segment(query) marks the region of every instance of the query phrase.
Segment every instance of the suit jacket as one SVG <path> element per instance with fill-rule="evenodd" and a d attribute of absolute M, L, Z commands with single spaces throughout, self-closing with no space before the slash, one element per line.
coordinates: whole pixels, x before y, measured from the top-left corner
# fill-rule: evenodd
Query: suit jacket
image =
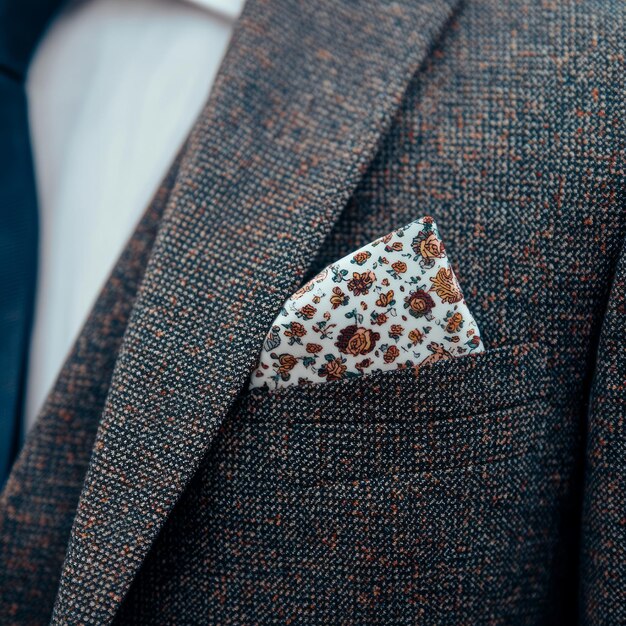
<path fill-rule="evenodd" d="M 209 100 L 177 162 L 126 248 L 64 367 L 2 495 L 0 522 L 0 622 L 8 624 L 343 624 L 616 624 L 626 620 L 626 498 L 624 417 L 626 397 L 625 125 L 626 6 L 616 1 L 446 0 L 305 2 L 249 0 Z M 264 335 L 286 297 L 327 263 L 425 213 L 436 218 L 485 341 L 485 354 L 437 363 L 415 375 L 407 370 L 273 392 L 247 392 L 247 380 L 261 349 Z"/>

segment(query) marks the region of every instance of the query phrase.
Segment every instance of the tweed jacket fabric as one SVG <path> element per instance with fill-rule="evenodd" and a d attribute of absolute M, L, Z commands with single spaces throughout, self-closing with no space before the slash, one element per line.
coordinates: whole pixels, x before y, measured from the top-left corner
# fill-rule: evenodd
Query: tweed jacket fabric
<path fill-rule="evenodd" d="M 181 159 L 125 252 L 71 355 L 2 496 L 0 519 L 1 623 L 53 624 L 297 624 L 616 624 L 626 621 L 624 407 L 626 403 L 624 209 L 626 10 L 621 2 L 505 0 L 304 3 L 249 0 L 205 111 L 198 120 Z M 486 345 L 485 353 L 411 371 L 389 372 L 308 387 L 245 391 L 266 332 L 287 296 L 332 261 L 425 213 L 435 217 Z"/>
<path fill-rule="evenodd" d="M 0 622 L 9 624 L 46 623 L 45 613 L 50 612 L 56 593 L 60 571 L 66 551 L 73 518 L 91 454 L 101 412 L 110 384 L 112 372 L 131 309 L 178 165 L 176 160 L 114 268 L 57 380 L 13 470 L 10 483 L 2 494 L 2 564 L 0 578 L 2 584 Z M 19 589 L 19 596 L 11 595 Z"/>

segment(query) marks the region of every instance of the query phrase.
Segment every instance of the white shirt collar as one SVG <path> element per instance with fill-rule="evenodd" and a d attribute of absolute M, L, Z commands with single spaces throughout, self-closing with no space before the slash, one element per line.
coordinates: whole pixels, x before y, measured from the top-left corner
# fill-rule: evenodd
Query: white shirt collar
<path fill-rule="evenodd" d="M 230 20 L 236 20 L 240 15 L 246 0 L 186 0 L 191 3 L 218 14 Z"/>

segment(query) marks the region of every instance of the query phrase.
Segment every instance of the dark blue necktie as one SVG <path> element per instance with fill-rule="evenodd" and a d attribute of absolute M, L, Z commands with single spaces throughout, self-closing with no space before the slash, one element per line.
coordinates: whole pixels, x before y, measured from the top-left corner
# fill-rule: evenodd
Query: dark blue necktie
<path fill-rule="evenodd" d="M 38 221 L 35 184 L 30 144 L 26 97 L 24 85 L 27 68 L 36 45 L 61 0 L 0 0 L 0 489 L 4 483 L 18 447 L 22 423 L 22 413 L 29 338 L 33 311 L 37 258 Z"/>

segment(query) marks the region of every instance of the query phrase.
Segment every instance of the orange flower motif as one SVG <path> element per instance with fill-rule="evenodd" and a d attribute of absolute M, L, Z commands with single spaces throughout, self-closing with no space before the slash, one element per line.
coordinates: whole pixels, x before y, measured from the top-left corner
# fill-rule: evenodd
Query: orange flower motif
<path fill-rule="evenodd" d="M 403 326 L 402 326 L 398 324 L 392 324 L 390 328 L 390 329 L 389 333 L 391 337 L 399 337 L 403 334 L 404 330 Z"/>
<path fill-rule="evenodd" d="M 283 380 L 288 380 L 290 376 L 289 372 L 296 366 L 298 361 L 295 357 L 290 354 L 283 354 L 278 357 L 279 368 L 278 366 L 278 373 Z"/>
<path fill-rule="evenodd" d="M 441 268 L 437 273 L 435 277 L 430 279 L 433 284 L 433 288 L 441 300 L 445 303 L 449 303 L 451 304 L 462 300 L 462 292 L 451 269 L 449 268 Z"/>
<path fill-rule="evenodd" d="M 354 356 L 364 355 L 372 351 L 375 347 L 376 343 L 380 338 L 380 334 L 375 332 L 368 328 L 358 327 L 355 324 L 342 329 L 335 343 L 340 352 Z"/>
<path fill-rule="evenodd" d="M 400 354 L 399 350 L 394 344 L 388 348 L 383 357 L 384 361 L 387 363 L 392 363 Z"/>
<path fill-rule="evenodd" d="M 386 293 L 381 293 L 375 304 L 380 307 L 387 307 L 393 301 L 394 297 L 394 290 L 390 290 Z"/>
<path fill-rule="evenodd" d="M 427 260 L 438 258 L 443 258 L 445 255 L 445 248 L 443 242 L 438 239 L 434 233 L 430 233 L 426 238 L 420 241 L 418 246 L 414 246 L 414 250 L 420 253 L 423 258 Z"/>
<path fill-rule="evenodd" d="M 419 289 L 410 293 L 405 299 L 405 308 L 409 308 L 409 313 L 416 318 L 429 315 L 435 304 L 431 296 L 423 290 Z"/>
<path fill-rule="evenodd" d="M 393 262 L 392 267 L 395 272 L 399 274 L 405 273 L 407 270 L 407 264 L 401 261 L 398 261 L 394 263 Z"/>
<path fill-rule="evenodd" d="M 463 317 L 460 312 L 456 312 L 450 317 L 446 326 L 446 331 L 450 333 L 457 332 L 460 328 L 463 321 Z"/>
<path fill-rule="evenodd" d="M 403 249 L 403 243 L 398 241 L 395 241 L 391 246 L 392 250 L 397 251 L 402 251 Z"/>
<path fill-rule="evenodd" d="M 309 304 L 306 305 L 300 309 L 300 313 L 302 314 L 305 319 L 311 319 L 315 314 L 317 310 L 316 308 Z"/>
<path fill-rule="evenodd" d="M 410 340 L 414 345 L 419 343 L 420 344 L 423 342 L 424 338 L 424 333 L 417 329 L 414 329 L 409 332 L 408 337 Z"/>
<path fill-rule="evenodd" d="M 307 334 L 305 327 L 301 323 L 297 322 L 291 322 L 289 329 L 284 331 L 284 335 L 287 337 L 301 337 Z"/>
<path fill-rule="evenodd" d="M 359 265 L 363 264 L 371 257 L 371 253 L 368 251 L 357 252 L 353 257 L 353 260 Z"/>
<path fill-rule="evenodd" d="M 368 294 L 376 278 L 375 274 L 371 271 L 367 271 L 362 273 L 354 272 L 352 279 L 348 282 L 347 287 L 355 296 L 364 295 Z"/>
<path fill-rule="evenodd" d="M 341 379 L 344 375 L 347 369 L 347 367 L 340 358 L 338 358 L 328 362 L 320 369 L 320 373 L 327 378 L 328 381 Z"/>
<path fill-rule="evenodd" d="M 330 302 L 332 306 L 333 310 L 339 307 L 347 304 L 349 300 L 349 296 L 348 296 L 338 287 L 334 287 L 332 290 L 332 294 L 330 297 Z"/>
<path fill-rule="evenodd" d="M 388 319 L 388 317 L 385 313 L 378 315 L 375 320 L 375 323 L 379 325 L 382 325 L 386 323 Z"/>
<path fill-rule="evenodd" d="M 307 343 L 306 346 L 306 352 L 312 354 L 316 354 L 320 352 L 323 349 L 321 345 L 314 343 Z"/>

